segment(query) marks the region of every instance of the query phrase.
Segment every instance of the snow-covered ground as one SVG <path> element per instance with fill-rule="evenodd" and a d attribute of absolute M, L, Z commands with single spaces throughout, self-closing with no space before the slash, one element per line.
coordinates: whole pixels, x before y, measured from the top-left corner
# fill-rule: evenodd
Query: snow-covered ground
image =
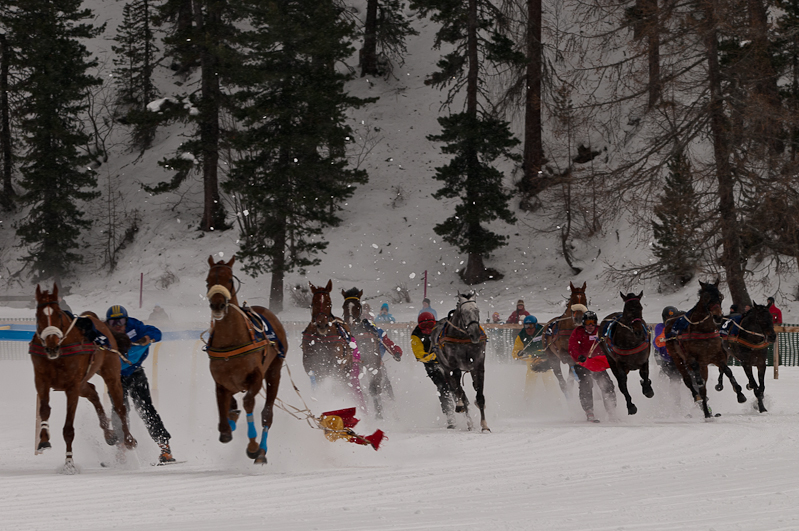
<path fill-rule="evenodd" d="M 389 436 L 379 451 L 348 443 L 327 441 L 320 432 L 278 409 L 269 442 L 268 466 L 254 466 L 244 453 L 246 436 L 240 428 L 229 445 L 218 443 L 212 383 L 204 356 L 193 341 L 164 342 L 159 350 L 157 375 L 148 367 L 159 409 L 172 436 L 174 454 L 187 462 L 166 467 L 151 466 L 159 453 L 136 414 L 131 427 L 140 444 L 123 465 L 115 464 L 115 449 L 105 446 L 92 408 L 82 399 L 76 424 L 75 458 L 81 474 L 66 477 L 57 473 L 65 457 L 60 429 L 64 418 L 63 393 L 54 393 L 52 422 L 53 450 L 36 457 L 33 452 L 35 395 L 30 361 L 0 361 L 0 425 L 0 529 L 11 530 L 167 529 L 172 530 L 221 529 L 363 530 L 376 529 L 559 529 L 756 530 L 799 529 L 799 459 L 795 450 L 799 432 L 799 368 L 782 368 L 779 380 L 767 379 L 768 414 L 756 414 L 750 402 L 739 406 L 728 386 L 721 394 L 711 390 L 711 406 L 722 416 L 707 423 L 691 403 L 687 390 L 656 375 L 654 399 L 643 399 L 638 384 L 631 388 L 640 413 L 630 418 L 621 407 L 613 419 L 599 407 L 601 424 L 587 424 L 577 403 L 538 388 L 529 402 L 523 400 L 524 365 L 491 362 L 487 369 L 488 422 L 492 433 L 467 432 L 462 417 L 457 430 L 446 430 L 438 417 L 434 387 L 410 356 L 388 364 L 397 398 L 383 422 L 364 415 L 356 431 L 365 434 L 381 427 Z M 301 392 L 315 412 L 353 404 L 350 399 L 321 391 L 314 396 L 302 371 L 298 351 L 288 361 Z M 285 380 L 279 396 L 288 403 L 301 405 Z"/>

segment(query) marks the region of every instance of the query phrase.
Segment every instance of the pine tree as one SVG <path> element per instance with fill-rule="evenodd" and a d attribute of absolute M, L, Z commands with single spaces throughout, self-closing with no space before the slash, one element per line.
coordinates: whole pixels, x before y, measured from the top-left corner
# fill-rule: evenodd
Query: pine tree
<path fill-rule="evenodd" d="M 251 0 L 244 3 L 250 11 L 252 30 L 241 38 L 249 50 L 248 58 L 235 81 L 241 89 L 236 93 L 239 106 L 236 114 L 246 128 L 236 134 L 234 145 L 242 155 L 231 171 L 225 189 L 234 195 L 239 204 L 238 219 L 241 232 L 239 256 L 243 259 L 247 271 L 253 274 L 272 273 L 270 308 L 279 312 L 283 306 L 283 282 L 285 273 L 318 264 L 317 254 L 328 246 L 322 236 L 325 228 L 338 225 L 341 203 L 353 194 L 355 184 L 367 182 L 367 174 L 362 170 L 348 168 L 346 157 L 346 141 L 352 134 L 344 112 L 372 101 L 348 96 L 343 86 L 353 75 L 335 65 L 351 55 L 355 27 L 342 19 L 342 11 L 330 0 L 278 0 L 267 3 Z"/>
<path fill-rule="evenodd" d="M 699 264 L 701 253 L 698 243 L 697 226 L 700 219 L 697 196 L 693 186 L 692 165 L 682 153 L 677 153 L 668 165 L 669 171 L 667 176 L 663 194 L 658 205 L 653 209 L 658 221 L 652 220 L 652 227 L 654 235 L 653 253 L 659 261 L 658 268 L 661 277 L 668 283 L 676 283 L 683 286 L 691 281 Z"/>
<path fill-rule="evenodd" d="M 14 88 L 21 97 L 20 123 L 25 145 L 19 152 L 20 185 L 25 189 L 21 199 L 29 207 L 28 216 L 17 226 L 17 235 L 30 252 L 23 260 L 31 266 L 35 279 L 61 277 L 83 258 L 76 250 L 79 246 L 81 231 L 92 225 L 80 209 L 79 202 L 97 197 L 95 175 L 87 167 L 91 158 L 82 148 L 90 139 L 80 128 L 80 116 L 86 109 L 86 90 L 101 82 L 86 72 L 97 65 L 80 40 L 98 36 L 104 29 L 83 21 L 93 18 L 90 10 L 81 8 L 81 0 L 63 0 L 57 3 L 47 0 L 6 0 L 0 12 L 0 25 L 7 28 L 12 60 L 11 67 L 19 79 Z"/>
<path fill-rule="evenodd" d="M 508 123 L 500 119 L 492 110 L 487 80 L 502 66 L 527 64 L 525 55 L 515 50 L 512 42 L 505 33 L 509 21 L 490 2 L 483 0 L 414 0 L 411 6 L 419 8 L 423 15 L 432 13 L 431 20 L 443 24 L 436 37 L 436 48 L 445 43 L 452 45 L 451 50 L 437 64 L 439 70 L 431 75 L 429 82 L 435 86 L 449 87 L 445 105 L 451 106 L 463 88 L 465 92 L 465 111 L 438 118 L 443 130 L 441 134 L 428 136 L 429 140 L 446 142 L 442 152 L 453 156 L 449 164 L 438 168 L 434 177 L 446 184 L 433 196 L 439 198 L 461 198 L 455 214 L 433 228 L 435 232 L 469 256 L 466 267 L 462 272 L 462 278 L 468 285 L 499 278 L 498 272 L 487 270 L 483 260 L 488 253 L 506 244 L 506 237 L 490 231 L 483 225 L 497 219 L 513 224 L 517 220 L 507 206 L 511 196 L 503 184 L 503 174 L 490 165 L 500 156 L 519 161 L 519 156 L 510 150 L 520 142 L 510 132 Z"/>
<path fill-rule="evenodd" d="M 408 52 L 404 42 L 408 37 L 418 34 L 403 13 L 405 4 L 399 0 L 367 0 L 366 17 L 364 24 L 364 41 L 359 55 L 361 70 L 361 76 L 375 76 L 386 75 L 392 61 L 403 65 L 404 55 Z"/>
<path fill-rule="evenodd" d="M 158 50 L 152 30 L 153 11 L 150 0 L 134 0 L 123 7 L 123 22 L 118 28 L 115 40 L 119 45 L 111 48 L 118 55 L 114 60 L 115 67 L 114 74 L 119 93 L 117 102 L 124 110 L 124 122 L 133 125 L 132 135 L 134 146 L 143 150 L 149 147 L 154 137 L 158 122 L 158 114 L 147 110 L 147 105 L 155 99 L 158 95 L 153 83 L 153 72 L 155 64 L 155 57 Z"/>

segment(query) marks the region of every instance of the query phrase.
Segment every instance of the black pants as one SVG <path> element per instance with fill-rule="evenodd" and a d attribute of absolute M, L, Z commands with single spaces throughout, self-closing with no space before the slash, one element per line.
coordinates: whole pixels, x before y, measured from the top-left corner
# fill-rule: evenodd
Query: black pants
<path fill-rule="evenodd" d="M 167 444 L 171 438 L 152 402 L 147 378 L 143 368 L 139 368 L 129 375 L 121 377 L 123 390 L 124 406 L 130 417 L 130 409 L 128 395 L 132 398 L 135 409 L 143 421 L 152 439 L 159 444 Z M 121 422 L 118 416 L 113 411 L 112 420 L 116 432 L 121 436 Z"/>
<path fill-rule="evenodd" d="M 438 396 L 441 406 L 442 411 L 449 420 L 453 413 L 454 409 L 454 405 L 451 391 L 446 378 L 439 363 L 434 362 L 423 363 L 428 376 L 436 386 L 438 391 Z"/>
<path fill-rule="evenodd" d="M 606 410 L 610 412 L 616 408 L 616 402 L 615 387 L 607 371 L 593 372 L 579 365 L 575 365 L 574 369 L 579 379 L 579 395 L 581 406 L 585 412 L 593 410 L 593 383 L 597 384 L 602 394 L 603 400 Z"/>

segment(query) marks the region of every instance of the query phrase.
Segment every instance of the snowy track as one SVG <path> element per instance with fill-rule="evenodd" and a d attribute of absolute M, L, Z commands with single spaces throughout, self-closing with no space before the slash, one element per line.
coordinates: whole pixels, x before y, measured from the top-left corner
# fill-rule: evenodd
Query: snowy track
<path fill-rule="evenodd" d="M 688 401 L 688 392 L 659 378 L 654 381 L 656 397 L 648 401 L 632 386 L 639 414 L 629 418 L 620 407 L 617 420 L 608 420 L 597 400 L 601 424 L 585 424 L 578 405 L 539 393 L 530 405 L 521 400 L 525 367 L 492 363 L 487 370 L 488 434 L 446 429 L 436 417 L 434 386 L 424 376 L 422 367 L 407 359 L 389 365 L 398 401 L 384 422 L 361 415 L 360 434 L 382 427 L 390 438 L 379 451 L 342 442 L 330 443 L 317 431 L 279 411 L 270 436 L 267 467 L 254 467 L 244 455 L 245 436 L 240 428 L 229 445 L 218 443 L 211 381 L 204 358 L 198 358 L 196 379 L 190 379 L 191 342 L 177 342 L 162 350 L 158 379 L 158 407 L 173 437 L 173 452 L 188 463 L 165 467 L 150 467 L 158 452 L 135 414 L 132 429 L 141 444 L 124 465 L 102 469 L 100 461 L 113 460 L 114 450 L 102 444 L 96 418 L 86 400 L 81 402 L 76 423 L 75 459 L 82 472 L 74 477 L 55 473 L 63 461 L 63 393 L 53 395 L 53 450 L 42 456 L 33 456 L 34 394 L 30 362 L 2 361 L 0 376 L 2 435 L 0 439 L 0 529 L 35 529 L 335 529 L 663 529 L 799 529 L 799 459 L 795 445 L 799 434 L 799 369 L 782 368 L 780 380 L 767 379 L 768 415 L 755 414 L 750 403 L 738 405 L 731 390 L 711 394 L 712 408 L 724 416 L 707 423 Z M 297 381 L 315 413 L 348 405 L 348 401 L 320 391 L 315 402 L 305 380 Z M 297 403 L 285 382 L 279 395 L 288 402 Z M 302 375 L 297 352 L 291 361 L 294 376 Z"/>

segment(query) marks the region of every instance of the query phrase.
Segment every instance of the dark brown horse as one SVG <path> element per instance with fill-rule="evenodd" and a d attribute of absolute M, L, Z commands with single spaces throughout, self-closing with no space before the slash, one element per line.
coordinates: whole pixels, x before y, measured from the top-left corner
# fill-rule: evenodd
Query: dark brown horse
<path fill-rule="evenodd" d="M 364 407 L 358 376 L 360 369 L 359 350 L 349 340 L 351 331 L 342 320 L 332 315 L 332 303 L 330 294 L 332 290 L 332 280 L 329 280 L 325 287 L 318 287 L 309 282 L 310 288 L 313 294 L 311 313 L 311 321 L 302 334 L 303 365 L 314 387 L 325 380 L 331 379 L 346 387 L 351 387 Z"/>
<path fill-rule="evenodd" d="M 341 292 L 344 298 L 343 309 L 343 319 L 349 328 L 357 344 L 360 356 L 361 368 L 360 378 L 365 384 L 366 391 L 373 400 L 376 418 L 382 418 L 383 412 L 383 396 L 394 399 L 393 391 L 381 353 L 388 350 L 396 361 L 400 361 L 401 352 L 384 333 L 381 338 L 381 331 L 371 321 L 362 318 L 362 311 L 361 298 L 364 292 L 355 288 Z"/>
<path fill-rule="evenodd" d="M 432 347 L 447 379 L 456 403 L 456 412 L 463 412 L 466 417 L 468 430 L 473 430 L 473 424 L 468 411 L 469 402 L 461 384 L 461 375 L 465 372 L 470 372 L 476 396 L 475 402 L 480 411 L 482 432 L 489 431 L 485 417 L 485 398 L 484 394 L 486 334 L 480 325 L 479 310 L 475 299 L 476 295 L 473 291 L 466 294 L 459 294 L 456 309 L 446 318 L 439 321 L 431 333 Z"/>
<path fill-rule="evenodd" d="M 38 435 L 37 454 L 51 447 L 50 440 L 49 421 L 51 410 L 49 403 L 50 389 L 66 392 L 67 411 L 63 432 L 66 448 L 66 460 L 63 471 L 67 473 L 77 473 L 73 460 L 72 445 L 74 438 L 74 419 L 79 397 L 86 397 L 95 407 L 107 444 L 114 445 L 119 441 L 108 420 L 95 387 L 89 380 L 96 374 L 100 374 L 108 388 L 115 410 L 121 420 L 125 446 L 130 450 L 138 444 L 129 431 L 127 413 L 123 405 L 123 392 L 121 382 L 121 364 L 119 354 L 103 348 L 89 340 L 85 334 L 94 327 L 107 338 L 112 349 L 117 350 L 117 343 L 110 329 L 92 313 L 76 319 L 61 310 L 58 301 L 58 286 L 54 285 L 52 293 L 46 290 L 42 291 L 37 284 L 36 293 L 36 332 L 30 343 L 29 348 L 34 369 L 35 384 L 39 401 L 38 417 L 40 427 Z"/>
<path fill-rule="evenodd" d="M 581 288 L 577 288 L 570 281 L 570 297 L 568 301 L 566 311 L 560 316 L 549 321 L 544 328 L 543 347 L 549 352 L 550 364 L 557 379 L 563 393 L 568 396 L 568 389 L 561 368 L 561 363 L 566 364 L 570 368 L 574 365 L 574 361 L 568 351 L 569 339 L 573 330 L 581 325 L 584 312 L 587 311 L 586 282 Z"/>
<path fill-rule="evenodd" d="M 629 415 L 637 414 L 637 408 L 633 403 L 627 385 L 628 373 L 633 370 L 638 370 L 641 378 L 642 392 L 648 398 L 652 398 L 654 394 L 649 376 L 649 361 L 651 346 L 649 329 L 642 317 L 641 291 L 638 295 L 631 293 L 626 294 L 620 293 L 621 297 L 624 302 L 623 311 L 611 314 L 604 318 L 600 326 L 599 334 L 601 341 L 602 348 L 606 354 L 609 365 L 625 398 Z"/>
<path fill-rule="evenodd" d="M 246 414 L 249 441 L 246 451 L 248 457 L 258 464 L 266 464 L 267 440 L 268 432 L 273 420 L 273 406 L 278 392 L 283 362 L 288 349 L 287 335 L 283 326 L 273 312 L 261 306 L 243 307 L 239 306 L 232 267 L 235 261 L 235 255 L 227 262 L 222 261 L 214 262 L 213 257 L 208 258 L 209 270 L 206 280 L 207 292 L 212 318 L 206 350 L 210 359 L 210 371 L 216 385 L 216 395 L 219 418 L 219 441 L 225 443 L 230 442 L 240 413 L 234 395 L 241 392 L 245 393 L 242 401 Z M 266 383 L 266 400 L 261 413 L 262 433 L 260 443 L 256 441 L 257 434 L 253 416 L 256 397 Z"/>
<path fill-rule="evenodd" d="M 718 323 L 722 318 L 721 304 L 724 297 L 718 289 L 719 279 L 714 284 L 700 282 L 699 300 L 693 308 L 684 314 L 671 318 L 664 323 L 667 350 L 696 403 L 700 401 L 705 418 L 712 418 L 713 414 L 708 406 L 706 384 L 708 376 L 708 364 L 714 364 L 730 379 L 739 402 L 744 403 L 746 399 L 727 364 L 728 355 L 723 347 L 718 328 Z"/>
<path fill-rule="evenodd" d="M 759 412 L 767 412 L 763 402 L 765 387 L 765 380 L 768 346 L 776 340 L 772 317 L 766 306 L 753 303 L 752 308 L 741 317 L 740 324 L 730 319 L 725 327 L 729 334 L 724 337 L 723 344 L 726 350 L 740 361 L 748 380 L 747 389 L 754 390 Z M 719 374 L 718 390 L 723 386 L 723 373 Z M 753 366 L 758 368 L 758 380 L 756 381 L 753 374 Z"/>

